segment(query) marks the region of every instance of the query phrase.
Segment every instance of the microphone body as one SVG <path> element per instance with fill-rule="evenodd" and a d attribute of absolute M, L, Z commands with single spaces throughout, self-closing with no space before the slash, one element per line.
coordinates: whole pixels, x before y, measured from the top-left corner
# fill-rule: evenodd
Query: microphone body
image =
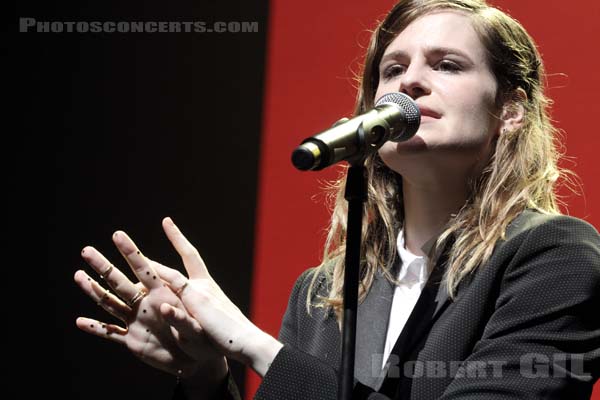
<path fill-rule="evenodd" d="M 407 95 L 397 92 L 386 94 L 379 99 L 373 109 L 352 119 L 344 118 L 335 123 L 332 128 L 306 139 L 292 152 L 292 163 L 298 170 L 320 170 L 341 161 L 352 163 L 360 161 L 370 154 L 378 149 L 387 141 L 401 142 L 410 139 L 416 132 L 420 124 L 420 112 L 415 102 Z"/>

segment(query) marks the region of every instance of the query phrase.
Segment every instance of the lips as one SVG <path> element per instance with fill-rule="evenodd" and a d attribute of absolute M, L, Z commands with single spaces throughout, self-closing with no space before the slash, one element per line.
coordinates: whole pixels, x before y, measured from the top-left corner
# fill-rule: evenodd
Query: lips
<path fill-rule="evenodd" d="M 441 114 L 425 106 L 418 105 L 421 115 L 421 117 L 428 117 L 436 119 L 440 119 L 441 118 Z"/>

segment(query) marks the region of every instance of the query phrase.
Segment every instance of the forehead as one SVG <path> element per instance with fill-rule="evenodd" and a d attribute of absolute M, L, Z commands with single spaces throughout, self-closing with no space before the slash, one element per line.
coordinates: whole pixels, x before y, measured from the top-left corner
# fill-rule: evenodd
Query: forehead
<path fill-rule="evenodd" d="M 402 31 L 396 37 L 385 50 L 384 54 L 399 50 L 410 52 L 417 51 L 428 48 L 454 48 L 466 54 L 475 62 L 486 62 L 485 48 L 473 24 L 473 20 L 466 14 L 459 11 L 442 10 L 429 13 L 419 17 L 413 21 Z"/>

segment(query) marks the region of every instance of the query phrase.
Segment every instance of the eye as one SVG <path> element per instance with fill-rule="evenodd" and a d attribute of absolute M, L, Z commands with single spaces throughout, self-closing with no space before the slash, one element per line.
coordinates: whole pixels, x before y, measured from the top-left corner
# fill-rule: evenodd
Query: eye
<path fill-rule="evenodd" d="M 438 62 L 438 64 L 434 67 L 438 70 L 444 72 L 456 73 L 462 70 L 461 66 L 457 63 L 453 61 L 445 59 Z"/>
<path fill-rule="evenodd" d="M 402 65 L 398 64 L 394 64 L 385 68 L 382 73 L 382 77 L 385 79 L 390 79 L 399 75 L 403 73 L 407 69 Z"/>

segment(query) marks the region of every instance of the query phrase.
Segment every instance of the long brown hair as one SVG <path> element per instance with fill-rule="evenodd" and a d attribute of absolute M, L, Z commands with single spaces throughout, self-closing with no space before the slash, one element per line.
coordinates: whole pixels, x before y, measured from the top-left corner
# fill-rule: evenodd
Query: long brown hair
<path fill-rule="evenodd" d="M 435 245 L 431 260 L 433 263 L 446 243 L 450 243 L 444 283 L 450 295 L 454 297 L 459 282 L 488 260 L 497 241 L 504 237 L 507 225 L 520 213 L 527 208 L 554 214 L 560 213 L 555 192 L 556 183 L 564 172 L 557 166 L 559 155 L 556 133 L 548 114 L 549 101 L 544 94 L 545 78 L 541 57 L 532 38 L 518 22 L 500 10 L 489 6 L 482 0 L 405 0 L 397 3 L 373 32 L 366 55 L 354 113 L 359 115 L 372 108 L 379 78 L 379 64 L 385 50 L 395 37 L 410 23 L 421 16 L 439 10 L 457 10 L 469 16 L 486 50 L 490 67 L 498 84 L 496 103 L 499 109 L 506 104 L 521 105 L 525 112 L 524 122 L 520 129 L 499 135 L 492 157 L 481 175 L 474 181 L 469 183 L 469 198 L 460 211 L 450 219 Z M 387 167 L 376 152 L 366 160 L 368 183 L 368 199 L 365 204 L 361 252 L 362 256 L 359 300 L 364 299 L 378 269 L 391 281 L 396 281 L 390 270 L 397 256 L 396 238 L 404 222 L 401 177 Z M 312 306 L 332 308 L 340 321 L 341 317 L 347 206 L 344 197 L 345 173 L 330 188 L 334 204 L 322 262 L 313 279 L 307 300 L 308 312 Z M 319 275 L 326 277 L 328 296 L 314 296 Z"/>

